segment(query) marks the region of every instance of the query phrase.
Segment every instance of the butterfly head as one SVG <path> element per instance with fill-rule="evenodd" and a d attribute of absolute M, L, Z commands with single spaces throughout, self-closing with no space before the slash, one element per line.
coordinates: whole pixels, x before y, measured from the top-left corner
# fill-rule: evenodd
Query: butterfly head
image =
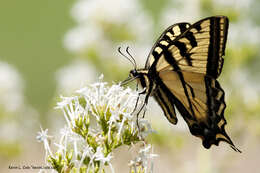
<path fill-rule="evenodd" d="M 148 74 L 148 70 L 146 69 L 134 69 L 129 72 L 129 77 L 134 78 L 142 78 L 142 76 L 147 76 Z"/>
<path fill-rule="evenodd" d="M 138 72 L 136 69 L 134 69 L 129 72 L 129 77 L 134 78 L 138 78 L 139 73 Z"/>
<path fill-rule="evenodd" d="M 146 69 L 135 69 L 131 70 L 129 74 L 129 79 L 130 77 L 131 81 L 135 79 L 137 80 L 137 83 L 142 84 L 140 85 L 144 88 L 147 88 L 148 87 L 150 82 L 151 82 L 149 77 L 148 76 L 148 70 Z"/>

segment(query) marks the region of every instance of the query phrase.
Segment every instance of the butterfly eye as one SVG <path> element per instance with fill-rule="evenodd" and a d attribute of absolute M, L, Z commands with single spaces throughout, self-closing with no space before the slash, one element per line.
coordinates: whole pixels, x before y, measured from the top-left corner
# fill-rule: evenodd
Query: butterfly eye
<path fill-rule="evenodd" d="M 129 74 L 129 78 L 130 77 L 136 76 L 133 74 L 135 74 L 135 70 L 131 70 Z"/>

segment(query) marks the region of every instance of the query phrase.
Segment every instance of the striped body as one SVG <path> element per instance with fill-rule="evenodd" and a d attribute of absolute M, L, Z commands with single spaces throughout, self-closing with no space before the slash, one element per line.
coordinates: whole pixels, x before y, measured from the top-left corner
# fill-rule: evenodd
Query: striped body
<path fill-rule="evenodd" d="M 229 143 L 234 150 L 239 151 L 235 146 L 225 131 L 224 127 L 226 123 L 224 116 L 224 111 L 226 107 L 224 99 L 224 92 L 217 80 L 222 70 L 224 59 L 223 59 L 227 37 L 228 27 L 228 18 L 224 16 L 215 16 L 203 19 L 192 25 L 188 23 L 181 23 L 175 24 L 166 29 L 164 33 L 159 38 L 151 50 L 147 59 L 144 69 L 137 69 L 130 71 L 130 75 L 135 78 L 145 90 L 146 96 L 146 105 L 149 96 L 153 96 L 162 109 L 167 119 L 173 124 L 177 124 L 177 117 L 175 111 L 176 107 L 186 122 L 192 134 L 201 138 L 205 148 L 209 148 L 213 144 L 218 145 L 220 140 Z"/>

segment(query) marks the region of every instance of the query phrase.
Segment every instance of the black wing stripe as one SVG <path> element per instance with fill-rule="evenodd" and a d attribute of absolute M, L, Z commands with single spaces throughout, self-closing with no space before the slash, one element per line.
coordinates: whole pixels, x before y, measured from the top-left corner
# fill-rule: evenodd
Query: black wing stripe
<path fill-rule="evenodd" d="M 160 57 L 158 52 L 154 51 L 153 50 L 152 54 L 156 62 L 158 60 L 159 58 Z M 155 64 L 154 62 L 153 64 Z"/>
<path fill-rule="evenodd" d="M 163 92 L 165 92 L 165 93 L 169 99 L 169 100 L 172 104 L 176 105 L 177 108 L 181 114 L 181 115 L 185 115 L 187 117 L 182 116 L 184 117 L 185 120 L 185 118 L 190 120 L 194 120 L 195 122 L 194 116 L 191 116 L 190 114 L 179 100 L 174 95 L 160 79 L 157 80 L 158 84 Z"/>
<path fill-rule="evenodd" d="M 195 25 L 194 27 L 199 33 L 203 28 L 200 26 L 202 25 Z"/>
<path fill-rule="evenodd" d="M 210 40 L 208 57 L 207 72 L 207 74 L 215 78 L 217 78 L 220 73 L 222 69 L 224 60 L 222 57 L 224 55 L 225 51 L 226 42 L 227 38 L 228 24 L 228 19 L 226 18 L 215 18 L 211 20 L 210 21 Z"/>
<path fill-rule="evenodd" d="M 197 42 L 195 37 L 193 33 L 189 31 L 189 33 L 188 31 L 185 35 L 185 39 L 186 38 L 189 40 L 192 47 L 196 47 L 197 46 Z"/>
<path fill-rule="evenodd" d="M 186 44 L 179 41 L 177 41 L 173 43 L 179 50 L 181 56 L 184 57 L 185 57 L 186 60 L 189 66 L 192 66 L 190 55 L 191 54 L 186 54 L 187 50 Z"/>
<path fill-rule="evenodd" d="M 168 94 L 161 89 L 159 85 L 159 88 L 157 88 L 157 92 L 154 93 L 154 96 L 156 100 L 162 108 L 166 117 L 171 123 L 176 124 L 177 122 L 176 114 L 174 106 L 174 104 L 173 100 L 169 98 L 169 94 Z"/>
<path fill-rule="evenodd" d="M 179 41 L 175 41 L 173 44 L 179 49 L 180 53 L 180 55 L 184 57 L 186 55 L 185 52 L 187 51 L 186 44 Z"/>
<path fill-rule="evenodd" d="M 194 112 L 191 101 L 189 97 L 187 89 L 185 83 L 184 78 L 181 72 L 179 67 L 176 62 L 174 57 L 172 57 L 172 55 L 169 51 L 164 49 L 165 58 L 168 63 L 173 67 L 173 69 L 177 71 L 177 75 L 178 74 L 182 84 L 186 98 L 188 101 L 191 112 L 194 118 Z"/>
<path fill-rule="evenodd" d="M 169 32 L 173 35 L 171 36 L 175 36 L 175 34 L 173 30 L 173 28 L 171 28 L 166 31 Z"/>
<path fill-rule="evenodd" d="M 213 143 L 218 146 L 219 141 L 224 141 L 230 144 L 233 149 L 239 152 L 242 152 L 236 148 L 233 143 L 229 136 L 227 134 L 225 130 L 226 121 L 224 115 L 224 111 L 226 107 L 226 105 L 224 99 L 224 92 L 217 80 L 211 78 L 207 76 L 205 76 L 205 83 L 207 98 L 207 102 L 209 110 L 208 111 L 208 116 L 209 114 L 207 128 L 211 129 L 213 133 L 215 133 L 214 138 L 215 136 L 217 137 L 213 139 L 212 137 L 207 134 L 208 135 L 206 139 L 204 140 L 203 144 L 205 147 L 209 147 Z"/>
<path fill-rule="evenodd" d="M 185 32 L 189 26 L 190 25 L 186 23 L 182 23 L 178 25 L 180 29 L 181 33 Z"/>
<path fill-rule="evenodd" d="M 219 31 L 220 27 L 220 20 L 219 18 L 215 18 L 215 19 L 210 20 L 210 38 L 209 51 L 208 55 L 207 74 L 211 75 L 209 76 L 217 77 L 217 70 L 216 70 L 218 66 L 219 56 L 219 49 L 220 35 Z"/>
<path fill-rule="evenodd" d="M 181 115 L 185 115 L 186 116 L 182 116 L 187 122 L 187 120 L 196 121 L 193 115 L 192 117 L 189 112 L 183 105 L 176 97 L 177 96 L 173 96 L 175 95 L 169 91 L 169 90 L 162 81 L 158 81 L 160 86 L 161 87 L 163 91 L 167 93 L 168 97 L 170 97 L 173 101 Z"/>

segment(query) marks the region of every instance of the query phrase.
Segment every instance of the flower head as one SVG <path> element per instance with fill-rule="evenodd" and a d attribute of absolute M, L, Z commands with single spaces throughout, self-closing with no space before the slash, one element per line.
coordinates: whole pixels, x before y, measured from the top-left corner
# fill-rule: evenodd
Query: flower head
<path fill-rule="evenodd" d="M 36 138 L 38 141 L 39 142 L 43 142 L 46 153 L 46 157 L 47 155 L 51 155 L 52 156 L 53 155 L 50 148 L 49 143 L 49 139 L 53 136 L 49 136 L 48 133 L 48 129 L 43 130 L 41 127 L 41 130 L 36 137 Z"/>
<path fill-rule="evenodd" d="M 68 124 L 61 131 L 61 138 L 58 143 L 54 143 L 58 147 L 55 155 L 51 154 L 49 147 L 45 147 L 48 151 L 49 161 L 56 170 L 69 169 L 69 170 L 74 169 L 89 172 L 97 169 L 102 171 L 107 164 L 113 173 L 114 171 L 110 160 L 113 158 L 113 150 L 123 145 L 131 146 L 135 143 L 143 141 L 148 134 L 152 132 L 151 127 L 147 121 L 141 119 L 140 124 L 141 130 L 139 130 L 136 121 L 136 116 L 132 112 L 135 106 L 138 95 L 138 93 L 128 88 L 124 88 L 119 85 L 108 86 L 107 82 L 102 82 L 102 77 L 100 77 L 99 82 L 90 85 L 76 91 L 76 95 L 69 97 L 61 97 L 61 100 L 56 108 L 61 109 Z M 42 130 L 37 138 L 41 139 L 41 141 L 46 141 L 49 137 L 47 134 L 48 130 Z"/>

